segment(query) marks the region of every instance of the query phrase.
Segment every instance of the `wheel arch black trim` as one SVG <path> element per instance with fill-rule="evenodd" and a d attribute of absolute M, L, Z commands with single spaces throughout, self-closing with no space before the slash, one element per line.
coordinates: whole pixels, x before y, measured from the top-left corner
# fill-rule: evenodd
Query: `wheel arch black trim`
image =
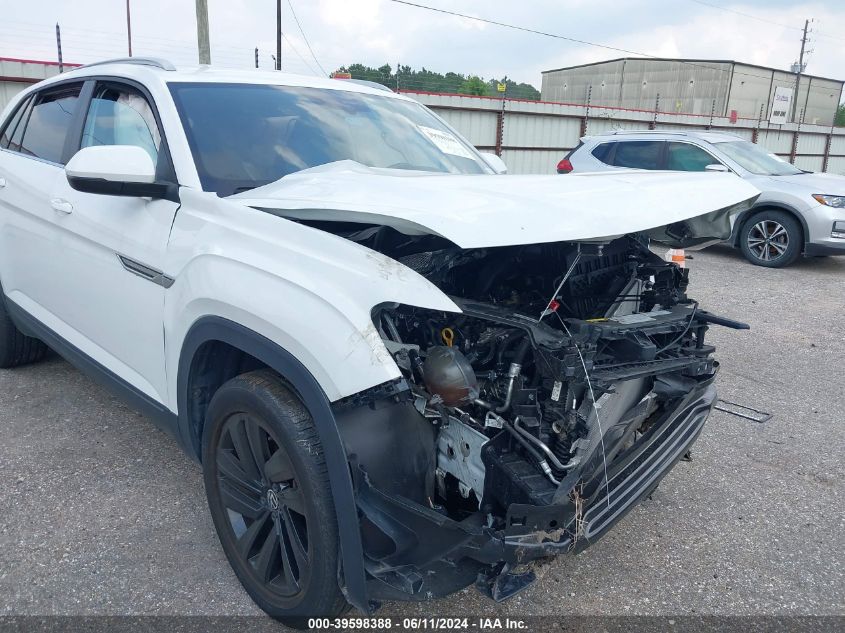
<path fill-rule="evenodd" d="M 366 580 L 356 501 L 346 454 L 329 400 L 317 381 L 302 363 L 288 351 L 265 337 L 239 324 L 217 316 L 207 316 L 199 319 L 192 325 L 183 342 L 178 366 L 177 381 L 180 439 L 193 458 L 199 460 L 189 417 L 189 398 L 188 387 L 193 359 L 200 347 L 206 343 L 218 341 L 232 346 L 254 357 L 281 375 L 295 390 L 312 417 L 325 455 L 338 526 L 346 598 L 353 605 L 365 613 L 372 613 L 366 594 Z"/>
<path fill-rule="evenodd" d="M 739 248 L 742 228 L 749 217 L 761 211 L 769 210 L 782 211 L 788 213 L 792 216 L 800 223 L 802 230 L 802 251 L 803 253 L 809 241 L 809 227 L 803 215 L 794 208 L 783 203 L 773 202 L 764 202 L 741 213 L 737 219 L 734 225 L 730 242 L 732 246 Z"/>

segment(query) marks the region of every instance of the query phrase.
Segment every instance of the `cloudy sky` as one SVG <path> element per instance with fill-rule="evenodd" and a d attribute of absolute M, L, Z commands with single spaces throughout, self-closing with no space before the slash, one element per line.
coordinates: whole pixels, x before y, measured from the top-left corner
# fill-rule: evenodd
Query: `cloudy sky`
<path fill-rule="evenodd" d="M 803 20 L 814 18 L 807 73 L 845 79 L 845 1 L 806 2 L 781 0 L 558 0 L 416 0 L 419 3 L 590 42 L 656 56 L 731 59 L 786 69 L 798 56 Z M 387 63 L 495 77 L 504 75 L 539 86 L 541 70 L 622 56 L 613 50 L 531 34 L 402 5 L 386 0 L 283 0 L 283 69 L 310 75 L 354 62 L 377 66 Z M 0 57 L 55 60 L 55 23 L 61 24 L 65 61 L 82 63 L 126 54 L 125 0 L 0 0 Z M 261 66 L 270 68 L 275 47 L 275 0 L 208 0 L 213 64 L 229 67 L 253 66 L 254 48 L 259 46 Z M 179 64 L 196 63 L 195 0 L 131 0 L 134 54 L 164 56 Z M 297 28 L 289 1 L 303 29 Z M 303 31 L 318 62 L 310 54 Z"/>

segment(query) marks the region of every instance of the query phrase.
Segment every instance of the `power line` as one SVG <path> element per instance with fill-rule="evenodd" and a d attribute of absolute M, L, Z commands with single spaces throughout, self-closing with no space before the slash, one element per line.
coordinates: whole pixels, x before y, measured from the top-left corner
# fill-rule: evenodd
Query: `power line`
<path fill-rule="evenodd" d="M 646 53 L 585 40 L 507 23 L 430 6 L 404 0 L 389 0 L 395 3 L 483 23 L 542 36 L 613 51 L 659 60 L 664 58 Z M 731 72 L 729 69 L 725 69 L 685 60 L 673 59 L 672 61 L 689 66 L 701 68 L 712 71 L 717 71 L 722 73 Z M 733 75 L 769 80 L 771 76 L 765 75 L 759 75 L 734 70 Z"/>
<path fill-rule="evenodd" d="M 691 2 L 714 9 L 727 12 L 744 17 L 784 28 L 803 32 L 803 28 L 779 22 L 755 15 L 736 10 L 726 7 L 701 0 L 690 0 Z M 815 35 L 818 37 L 824 37 L 845 42 L 845 38 L 816 32 Z"/>
<path fill-rule="evenodd" d="M 282 37 L 288 44 L 294 52 L 299 58 L 303 63 L 304 65 L 308 67 L 309 71 L 316 76 L 320 76 L 319 74 L 311 65 L 302 55 L 287 36 L 283 32 Z"/>
<path fill-rule="evenodd" d="M 329 75 L 320 63 L 315 54 L 307 38 L 295 12 L 292 5 L 291 0 L 287 0 L 289 7 L 300 32 L 311 55 L 317 65 L 323 73 L 323 74 L 327 76 Z"/>
<path fill-rule="evenodd" d="M 724 11 L 748 18 L 778 26 L 789 29 L 798 30 L 802 30 L 801 28 L 779 22 L 739 11 L 726 7 L 714 4 L 701 0 L 690 0 L 691 2 L 711 8 Z"/>

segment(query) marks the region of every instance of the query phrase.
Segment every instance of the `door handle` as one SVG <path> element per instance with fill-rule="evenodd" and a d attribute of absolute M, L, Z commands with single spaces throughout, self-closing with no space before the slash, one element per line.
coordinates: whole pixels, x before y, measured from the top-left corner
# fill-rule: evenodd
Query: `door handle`
<path fill-rule="evenodd" d="M 66 214 L 70 214 L 73 210 L 73 205 L 68 201 L 64 199 L 58 198 L 52 198 L 51 201 L 51 205 L 54 210 Z"/>
<path fill-rule="evenodd" d="M 5 188 L 7 183 L 6 184 L 6 180 L 4 178 L 0 178 L 0 189 Z"/>

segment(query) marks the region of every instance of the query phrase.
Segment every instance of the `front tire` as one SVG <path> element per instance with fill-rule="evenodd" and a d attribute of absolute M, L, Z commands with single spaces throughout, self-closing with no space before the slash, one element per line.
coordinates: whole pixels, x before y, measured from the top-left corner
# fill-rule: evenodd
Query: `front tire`
<path fill-rule="evenodd" d="M 759 266 L 776 268 L 788 266 L 795 262 L 800 255 L 803 247 L 803 234 L 799 222 L 791 215 L 783 211 L 767 210 L 756 213 L 744 223 L 740 236 L 740 247 L 745 257 L 752 263 Z"/>
<path fill-rule="evenodd" d="M 309 617 L 337 617 L 350 608 L 338 585 L 338 530 L 324 455 L 311 416 L 299 400 L 274 372 L 259 370 L 236 377 L 224 384 L 213 396 L 207 412 L 203 446 L 204 481 L 211 515 L 225 554 L 246 591 L 262 610 L 289 626 L 304 628 Z"/>
<path fill-rule="evenodd" d="M 20 332 L 11 320 L 6 310 L 4 297 L 0 293 L 0 368 L 11 368 L 30 363 L 36 362 L 44 358 L 48 352 L 48 347 L 41 341 L 35 338 L 29 337 Z"/>

